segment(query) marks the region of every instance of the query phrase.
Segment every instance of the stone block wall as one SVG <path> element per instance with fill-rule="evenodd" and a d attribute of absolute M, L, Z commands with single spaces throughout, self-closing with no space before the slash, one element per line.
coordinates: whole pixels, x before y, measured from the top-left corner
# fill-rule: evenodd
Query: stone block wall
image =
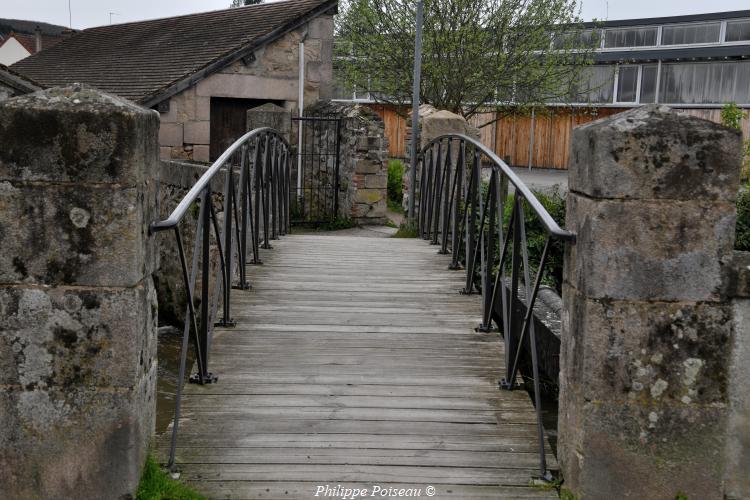
<path fill-rule="evenodd" d="M 304 97 L 306 105 L 314 104 L 320 99 L 328 99 L 332 95 L 333 77 L 332 61 L 333 57 L 333 15 L 321 15 L 298 29 L 292 31 L 256 51 L 253 58 L 238 61 L 204 79 L 170 99 L 168 112 L 161 114 L 162 125 L 159 136 L 162 159 L 190 160 L 201 162 L 209 162 L 211 97 L 220 97 L 282 101 L 286 110 L 291 112 L 298 107 L 299 42 L 305 41 L 305 92 Z"/>
<path fill-rule="evenodd" d="M 153 241 L 148 235 L 148 225 L 156 216 L 156 182 L 151 177 L 158 164 L 158 115 L 127 101 L 80 86 L 48 90 L 0 102 L 0 236 L 3 250 L 0 254 L 0 392 L 0 498 L 133 498 L 154 426 L 156 366 L 156 299 L 151 277 L 157 260 Z"/>
<path fill-rule="evenodd" d="M 747 342 L 726 286 L 734 239 L 735 201 L 739 183 L 740 133 L 701 119 L 681 116 L 664 107 L 647 106 L 576 128 L 572 142 L 566 226 L 577 235 L 576 243 L 566 250 L 563 293 L 563 323 L 560 361 L 559 458 L 566 484 L 579 498 L 635 498 L 674 499 L 680 492 L 689 498 L 722 499 L 726 495 L 725 477 L 733 462 L 726 459 L 728 445 L 743 438 L 728 431 L 732 404 L 745 413 L 744 427 L 747 431 L 747 402 L 732 403 L 730 395 L 738 389 L 747 395 L 746 384 L 736 385 L 743 371 L 735 360 L 737 375 L 731 373 L 733 345 Z"/>
<path fill-rule="evenodd" d="M 337 116 L 342 118 L 340 144 L 339 185 L 339 217 L 351 219 L 359 224 L 382 224 L 386 222 L 387 196 L 387 163 L 388 145 L 384 133 L 384 124 L 378 114 L 366 106 L 322 101 L 306 111 L 306 115 Z M 293 184 L 296 177 L 296 165 L 292 173 Z M 325 140 L 333 140 L 332 135 Z"/>

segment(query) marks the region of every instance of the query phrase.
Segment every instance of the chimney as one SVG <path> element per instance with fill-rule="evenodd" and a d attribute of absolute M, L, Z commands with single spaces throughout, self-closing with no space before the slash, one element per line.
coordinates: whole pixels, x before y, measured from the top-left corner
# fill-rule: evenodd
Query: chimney
<path fill-rule="evenodd" d="M 40 52 L 42 49 L 42 32 L 39 26 L 36 26 L 35 31 L 36 52 Z"/>

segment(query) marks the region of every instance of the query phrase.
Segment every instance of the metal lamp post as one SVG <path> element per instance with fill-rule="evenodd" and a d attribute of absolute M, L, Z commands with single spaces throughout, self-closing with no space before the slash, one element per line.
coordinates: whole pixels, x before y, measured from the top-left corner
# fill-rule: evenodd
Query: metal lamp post
<path fill-rule="evenodd" d="M 416 186 L 416 174 L 417 156 L 419 149 L 419 130 L 418 126 L 419 116 L 420 92 L 421 68 L 422 42 L 423 6 L 423 0 L 418 0 L 416 12 L 415 47 L 415 54 L 413 76 L 412 119 L 411 160 L 409 180 L 408 219 L 414 221 Z"/>

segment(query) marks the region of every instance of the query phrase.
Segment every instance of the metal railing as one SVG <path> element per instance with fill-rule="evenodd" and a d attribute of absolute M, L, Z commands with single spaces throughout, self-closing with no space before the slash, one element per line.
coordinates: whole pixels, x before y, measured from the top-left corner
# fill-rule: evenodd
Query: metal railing
<path fill-rule="evenodd" d="M 167 219 L 151 223 L 151 232 L 173 230 L 186 293 L 186 308 L 175 402 L 175 412 L 170 447 L 168 467 L 174 466 L 176 442 L 180 413 L 182 386 L 185 377 L 189 339 L 193 340 L 197 372 L 189 378 L 191 383 L 206 384 L 216 382 L 218 378 L 209 371 L 208 358 L 215 326 L 235 326 L 231 316 L 231 292 L 232 288 L 247 289 L 251 287 L 245 275 L 248 253 L 252 252 L 252 263 L 260 265 L 259 248 L 271 248 L 270 241 L 289 232 L 290 150 L 288 142 L 276 131 L 270 128 L 257 128 L 239 138 L 211 165 L 179 203 Z M 197 216 L 191 265 L 189 269 L 180 226 L 193 221 L 196 205 L 200 207 Z M 195 310 L 195 287 L 200 269 L 200 311 Z M 212 246 L 211 237 L 213 231 L 214 255 L 218 254 L 215 276 L 211 277 Z M 223 224 L 219 223 L 216 206 L 220 200 L 223 206 Z M 221 319 L 216 321 L 220 301 L 222 306 Z M 213 187 L 223 180 L 223 190 Z"/>
<path fill-rule="evenodd" d="M 417 159 L 419 176 L 418 195 L 418 232 L 424 238 L 441 247 L 439 253 L 452 253 L 450 269 L 466 269 L 466 282 L 462 293 L 470 294 L 478 289 L 482 296 L 482 321 L 477 331 L 490 332 L 493 318 L 498 325 L 505 340 L 505 377 L 499 384 L 503 390 L 512 390 L 521 386 L 516 382 L 523 349 L 530 355 L 538 434 L 541 478 L 552 479 L 546 462 L 540 390 L 537 345 L 533 316 L 533 310 L 553 239 L 574 243 L 575 236 L 559 226 L 531 191 L 504 161 L 475 139 L 462 134 L 448 134 L 436 138 L 422 149 Z M 536 217 L 545 234 L 545 243 L 538 262 L 530 262 L 527 235 L 526 216 Z"/>

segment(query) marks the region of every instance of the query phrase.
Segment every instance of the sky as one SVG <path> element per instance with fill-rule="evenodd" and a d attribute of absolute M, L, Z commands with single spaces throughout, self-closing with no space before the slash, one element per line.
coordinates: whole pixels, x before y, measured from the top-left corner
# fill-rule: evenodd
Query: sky
<path fill-rule="evenodd" d="M 71 17 L 73 27 L 79 29 L 106 24 L 119 23 L 227 8 L 232 0 L 0 0 L 0 18 L 7 18 L 33 20 L 68 26 Z M 582 0 L 582 14 L 585 20 L 598 19 L 620 19 L 665 16 L 750 9 L 749 0 Z M 71 9 L 70 17 L 68 7 L 69 1 Z"/>

